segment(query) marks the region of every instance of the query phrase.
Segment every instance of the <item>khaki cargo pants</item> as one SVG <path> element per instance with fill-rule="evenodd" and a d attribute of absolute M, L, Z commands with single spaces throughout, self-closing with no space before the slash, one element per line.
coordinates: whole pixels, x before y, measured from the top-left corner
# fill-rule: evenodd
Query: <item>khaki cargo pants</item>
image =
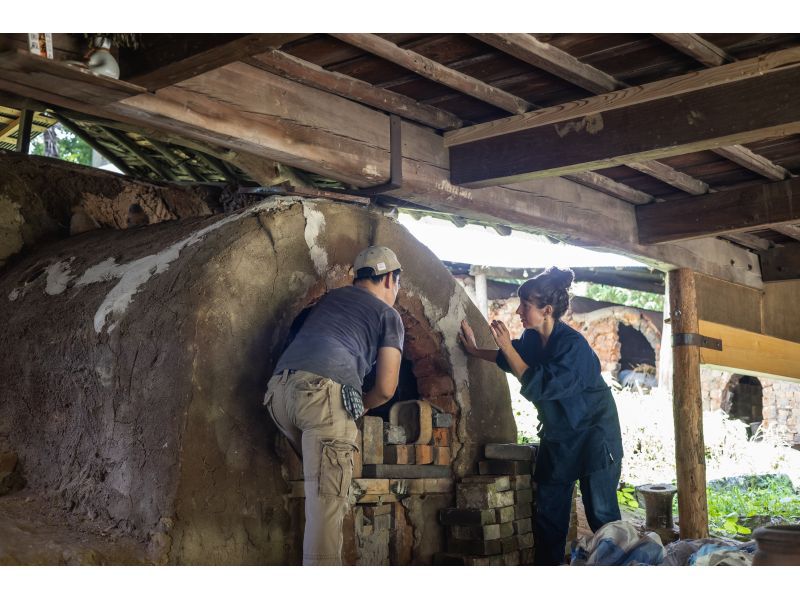
<path fill-rule="evenodd" d="M 272 377 L 269 382 L 264 402 L 270 415 L 303 461 L 305 501 L 305 526 L 303 546 L 303 565 L 341 565 L 342 524 L 349 505 L 348 501 L 353 470 L 353 456 L 357 431 L 356 425 L 344 408 L 341 393 L 341 384 L 308 372 L 287 370 Z"/>

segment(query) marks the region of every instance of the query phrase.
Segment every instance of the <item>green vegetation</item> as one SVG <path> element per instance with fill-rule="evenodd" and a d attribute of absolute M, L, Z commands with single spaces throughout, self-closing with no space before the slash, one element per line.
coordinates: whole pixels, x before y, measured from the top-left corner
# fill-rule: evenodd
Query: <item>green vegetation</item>
<path fill-rule="evenodd" d="M 754 519 L 758 526 L 770 521 L 757 521 L 769 518 L 775 522 L 781 522 L 793 524 L 800 523 L 800 495 L 794 491 L 791 481 L 785 476 L 745 476 L 733 484 L 723 485 L 711 483 L 707 490 L 709 510 L 709 527 L 712 535 L 725 536 L 749 536 L 752 531 L 748 524 Z"/>
<path fill-rule="evenodd" d="M 92 149 L 82 140 L 71 132 L 56 124 L 51 128 L 55 131 L 56 137 L 57 157 L 65 161 L 77 163 L 85 165 L 91 165 L 92 161 Z M 45 149 L 45 134 L 43 133 L 32 140 L 30 146 L 30 154 L 43 156 L 47 155 Z"/>
<path fill-rule="evenodd" d="M 663 311 L 663 295 L 641 291 L 637 291 L 599 284 L 591 283 L 585 283 L 585 292 L 580 292 L 581 295 L 593 300 L 610 302 L 631 307 L 656 311 Z"/>

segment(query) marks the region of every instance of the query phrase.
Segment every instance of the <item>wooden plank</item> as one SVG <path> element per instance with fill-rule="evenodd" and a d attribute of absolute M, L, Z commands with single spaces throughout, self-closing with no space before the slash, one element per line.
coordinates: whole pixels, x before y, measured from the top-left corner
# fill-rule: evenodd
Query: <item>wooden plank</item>
<path fill-rule="evenodd" d="M 479 33 L 470 35 L 503 52 L 587 90 L 597 93 L 601 93 L 625 87 L 625 85 L 613 77 L 587 64 L 580 61 L 571 55 L 526 33 Z"/>
<path fill-rule="evenodd" d="M 134 84 L 153 90 L 160 89 L 228 64 L 305 37 L 310 34 L 296 33 L 261 33 L 257 34 L 206 34 L 200 35 L 188 34 L 142 34 L 142 45 L 146 47 L 151 38 L 165 38 L 165 43 L 158 44 L 158 40 L 154 40 L 154 47 L 120 51 L 120 67 L 123 78 Z"/>
<path fill-rule="evenodd" d="M 665 164 L 651 160 L 643 162 L 633 162 L 627 163 L 628 167 L 658 179 L 676 188 L 694 195 L 701 195 L 709 192 L 709 186 L 705 183 L 691 176 L 676 170 Z"/>
<path fill-rule="evenodd" d="M 722 49 L 694 33 L 653 33 L 653 35 L 685 54 L 694 58 L 703 64 L 710 67 L 719 66 L 727 62 L 733 62 L 735 59 Z"/>
<path fill-rule="evenodd" d="M 800 46 L 741 61 L 624 89 L 519 115 L 467 127 L 445 134 L 445 145 L 449 147 L 538 127 L 591 116 L 612 109 L 626 108 L 667 98 L 759 77 L 779 70 L 795 68 L 800 58 Z"/>
<path fill-rule="evenodd" d="M 573 181 L 604 192 L 624 200 L 629 203 L 636 205 L 648 204 L 654 200 L 653 196 L 594 172 L 587 171 L 564 176 L 563 178 Z"/>
<path fill-rule="evenodd" d="M 800 280 L 773 282 L 764 285 L 762 310 L 763 326 L 759 331 L 763 334 L 794 342 L 800 343 L 800 302 L 796 301 L 800 293 Z M 796 359 L 794 363 L 800 363 Z"/>
<path fill-rule="evenodd" d="M 678 505 L 681 539 L 697 539 L 708 537 L 708 509 L 706 493 L 705 447 L 703 437 L 703 422 L 700 379 L 700 347 L 691 345 L 675 346 L 673 341 L 673 411 L 675 434 L 676 473 L 678 493 Z M 695 285 L 693 271 L 682 268 L 669 272 L 670 316 L 673 336 L 679 334 L 695 334 L 699 333 Z"/>
<path fill-rule="evenodd" d="M 758 77 L 681 94 L 621 109 L 611 107 L 585 118 L 572 119 L 449 148 L 452 183 L 473 187 L 479 187 L 566 174 L 627 163 L 660 158 L 734 144 L 751 142 L 774 136 L 785 136 L 800 132 L 800 104 L 793 101 L 793 95 L 800 86 L 800 64 L 795 68 L 787 68 Z M 547 147 L 548 151 L 530 151 L 537 147 Z"/>
<path fill-rule="evenodd" d="M 782 167 L 740 145 L 732 145 L 734 146 L 721 147 L 712 149 L 713 152 L 767 178 L 774 180 L 782 180 L 791 176 L 791 173 Z"/>
<path fill-rule="evenodd" d="M 256 55 L 244 62 L 282 77 L 329 92 L 420 123 L 438 129 L 448 130 L 461 127 L 463 123 L 458 117 L 446 111 L 417 102 L 406 96 L 387 90 L 379 88 L 358 79 L 340 73 L 329 71 L 319 66 L 277 50 Z"/>
<path fill-rule="evenodd" d="M 758 333 L 764 332 L 761 327 L 761 303 L 763 291 L 753 289 L 719 280 L 715 278 L 695 273 L 696 294 L 699 319 L 715 322 L 740 329 Z"/>
<path fill-rule="evenodd" d="M 38 56 L 26 51 L 11 51 L 0 53 L 0 87 L 4 87 L 3 81 L 14 83 L 34 90 L 33 98 L 47 101 L 48 94 L 52 93 L 81 102 L 96 105 L 105 105 L 145 92 L 145 89 L 137 85 L 95 74 L 88 70 Z"/>
<path fill-rule="evenodd" d="M 761 254 L 762 277 L 765 282 L 779 281 L 800 279 L 800 244 L 792 243 L 793 244 L 774 248 Z"/>
<path fill-rule="evenodd" d="M 373 34 L 345 34 L 335 33 L 331 36 L 380 57 L 429 79 L 514 114 L 522 114 L 530 109 L 530 104 L 522 99 L 484 82 L 447 67 L 415 52 L 401 48 L 395 44 Z"/>
<path fill-rule="evenodd" d="M 800 220 L 800 207 L 793 199 L 800 191 L 800 178 L 756 185 L 723 191 L 708 195 L 640 206 L 635 207 L 640 242 L 646 244 L 688 239 L 757 229 Z"/>
<path fill-rule="evenodd" d="M 702 364 L 747 375 L 762 376 L 790 381 L 800 381 L 800 343 L 790 341 L 700 319 L 699 326 L 700 334 L 713 338 L 718 338 L 722 340 L 723 351 L 715 351 L 708 349 L 700 349 L 700 360 Z"/>

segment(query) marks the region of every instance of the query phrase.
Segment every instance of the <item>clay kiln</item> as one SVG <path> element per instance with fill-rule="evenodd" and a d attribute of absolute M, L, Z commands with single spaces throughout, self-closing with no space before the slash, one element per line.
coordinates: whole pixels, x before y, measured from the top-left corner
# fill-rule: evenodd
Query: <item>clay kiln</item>
<path fill-rule="evenodd" d="M 302 498 L 294 494 L 292 459 L 260 404 L 266 384 L 295 317 L 328 289 L 350 283 L 349 263 L 365 244 L 393 246 L 405 268 L 397 307 L 406 325 L 403 382 L 398 400 L 425 400 L 442 413 L 451 413 L 449 475 L 446 481 L 391 486 L 380 501 L 356 503 L 345 533 L 347 563 L 383 562 L 384 547 L 359 545 L 358 533 L 366 524 L 354 515 L 389 516 L 388 563 L 429 563 L 445 537 L 437 519 L 438 510 L 453 504 L 452 481 L 474 471 L 483 444 L 515 441 L 516 432 L 504 375 L 491 365 L 471 360 L 456 346 L 456 328 L 465 316 L 489 344 L 490 340 L 477 310 L 441 263 L 398 224 L 373 209 L 340 203 L 279 197 L 232 214 L 175 221 L 127 231 L 99 230 L 38 248 L 0 275 L 0 313 L 5 335 L 0 351 L 0 451 L 16 454 L 26 487 L 0 498 L 0 521 L 27 516 L 34 527 L 45 517 L 54 518 L 83 540 L 68 550 L 51 542 L 24 552 L 11 534 L 0 534 L 0 562 L 84 562 L 88 550 L 96 562 L 297 564 L 302 542 Z"/>

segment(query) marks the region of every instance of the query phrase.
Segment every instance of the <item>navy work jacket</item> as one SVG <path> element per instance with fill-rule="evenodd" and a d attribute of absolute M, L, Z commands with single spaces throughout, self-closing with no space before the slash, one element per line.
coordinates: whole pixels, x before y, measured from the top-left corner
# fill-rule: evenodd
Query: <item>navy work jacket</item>
<path fill-rule="evenodd" d="M 526 329 L 520 339 L 514 339 L 511 343 L 529 367 L 521 378 L 521 394 L 536 407 L 540 424 L 540 446 L 534 478 L 541 483 L 572 482 L 591 473 L 619 463 L 623 455 L 619 420 L 613 395 L 601 376 L 599 359 L 583 336 L 563 322 L 557 321 L 545 347 L 543 347 L 539 333 L 531 329 Z M 510 367 L 502 352 L 498 351 L 497 366 L 510 373 Z"/>

